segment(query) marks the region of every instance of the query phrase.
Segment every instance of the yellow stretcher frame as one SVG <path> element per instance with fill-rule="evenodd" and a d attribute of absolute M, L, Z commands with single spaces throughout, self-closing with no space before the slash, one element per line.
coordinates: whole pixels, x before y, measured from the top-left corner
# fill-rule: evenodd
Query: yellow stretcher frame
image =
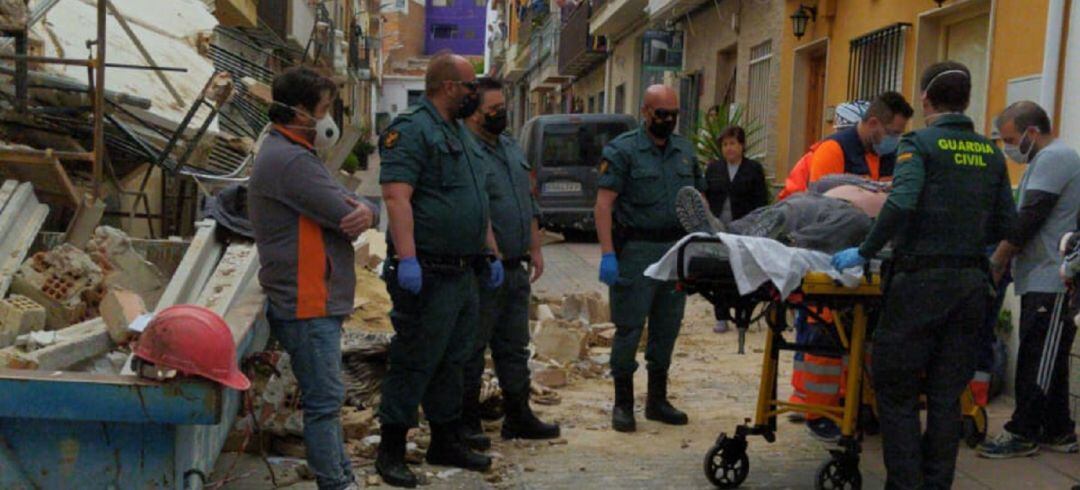
<path fill-rule="evenodd" d="M 881 273 L 868 274 L 858 286 L 851 288 L 842 285 L 824 273 L 813 272 L 804 277 L 801 287 L 803 303 L 852 309 L 853 314 L 849 330 L 841 315 L 834 315 L 833 324 L 842 347 L 849 360 L 846 381 L 846 394 L 858 393 L 858 396 L 845 396 L 843 406 L 838 407 L 796 403 L 780 400 L 777 395 L 779 353 L 778 342 L 791 347 L 782 337 L 786 320 L 783 306 L 787 299 L 775 299 L 771 301 L 776 308 L 770 308 L 763 358 L 763 366 L 753 421 L 737 427 L 733 438 L 721 433 L 716 442 L 706 455 L 704 468 L 708 478 L 717 488 L 736 488 L 743 482 L 749 473 L 749 462 L 746 452 L 748 435 L 761 435 L 770 443 L 775 440 L 776 416 L 790 412 L 803 412 L 829 418 L 838 424 L 842 435 L 837 449 L 830 450 L 831 456 L 818 470 L 815 480 L 815 489 L 861 488 L 861 474 L 858 469 L 860 448 L 857 426 L 859 411 L 864 404 L 874 406 L 873 392 L 868 383 L 864 383 L 864 356 L 868 326 L 868 304 L 880 302 L 882 294 Z M 985 437 L 988 419 L 985 409 L 976 404 L 970 390 L 965 389 L 960 401 L 965 423 L 965 440 L 972 447 Z"/>

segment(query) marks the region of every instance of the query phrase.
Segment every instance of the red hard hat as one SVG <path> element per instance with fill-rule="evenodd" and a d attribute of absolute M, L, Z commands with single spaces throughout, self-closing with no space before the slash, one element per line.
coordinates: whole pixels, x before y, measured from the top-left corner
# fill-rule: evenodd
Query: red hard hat
<path fill-rule="evenodd" d="M 250 382 L 237 366 L 236 348 L 231 331 L 222 318 L 209 309 L 194 305 L 177 305 L 165 309 L 155 315 L 139 338 L 134 351 L 134 355 L 145 361 L 189 375 L 201 376 L 238 390 L 248 390 Z"/>

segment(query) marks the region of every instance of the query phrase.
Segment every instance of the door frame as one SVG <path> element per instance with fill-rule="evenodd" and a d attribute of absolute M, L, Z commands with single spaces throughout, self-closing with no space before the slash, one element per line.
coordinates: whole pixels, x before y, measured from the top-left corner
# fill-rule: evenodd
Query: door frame
<path fill-rule="evenodd" d="M 986 57 L 986 71 L 984 93 L 990 94 L 990 75 L 993 71 L 993 47 L 995 31 L 994 22 L 997 0 L 963 0 L 944 7 L 927 10 L 918 15 L 915 30 L 914 72 L 910 92 L 912 101 L 921 101 L 921 89 L 919 85 L 919 78 L 923 70 L 942 58 L 944 31 L 946 25 L 958 22 L 984 13 L 989 15 Z M 908 129 L 914 130 L 925 126 L 921 104 L 912 104 L 915 112 Z M 994 118 L 985 113 L 986 125 Z M 976 132 L 983 133 L 985 128 L 976 128 Z M 986 111 L 991 110 L 987 104 Z"/>
<path fill-rule="evenodd" d="M 830 70 L 829 63 L 831 55 L 830 48 L 831 40 L 828 36 L 798 47 L 794 49 L 794 60 L 791 104 L 789 110 L 790 117 L 789 122 L 787 162 L 777 162 L 778 175 L 786 175 L 805 151 L 815 141 L 805 141 L 807 111 L 806 106 L 809 85 L 808 81 L 809 67 L 809 60 L 818 55 L 824 54 L 825 64 L 825 82 L 822 88 L 823 95 L 821 111 L 824 119 L 825 109 L 828 103 L 828 90 L 830 82 Z"/>

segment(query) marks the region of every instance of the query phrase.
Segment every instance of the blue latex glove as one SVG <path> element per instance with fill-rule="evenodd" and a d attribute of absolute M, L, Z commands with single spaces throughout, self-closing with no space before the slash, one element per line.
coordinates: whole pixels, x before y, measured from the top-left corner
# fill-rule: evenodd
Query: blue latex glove
<path fill-rule="evenodd" d="M 867 259 L 860 255 L 857 247 L 851 247 L 835 254 L 832 259 L 831 264 L 838 272 L 842 272 L 848 269 L 865 265 L 867 263 Z"/>
<path fill-rule="evenodd" d="M 487 286 L 490 289 L 495 289 L 501 286 L 504 281 L 505 275 L 505 271 L 502 262 L 498 259 L 493 261 L 489 262 L 489 278 Z"/>
<path fill-rule="evenodd" d="M 414 294 L 419 294 L 422 287 L 422 273 L 420 265 L 416 257 L 408 257 L 398 261 L 397 276 L 397 280 L 398 284 L 401 288 Z"/>
<path fill-rule="evenodd" d="M 599 271 L 599 277 L 600 281 L 609 286 L 614 286 L 619 278 L 618 263 L 615 253 L 607 253 L 602 255 L 602 258 Z"/>

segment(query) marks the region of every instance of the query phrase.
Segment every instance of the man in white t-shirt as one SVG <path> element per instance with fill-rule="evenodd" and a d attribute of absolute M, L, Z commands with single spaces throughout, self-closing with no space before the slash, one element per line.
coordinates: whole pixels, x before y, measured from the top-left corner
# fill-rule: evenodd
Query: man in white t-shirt
<path fill-rule="evenodd" d="M 1023 101 L 1009 106 L 997 119 L 997 125 L 1005 145 L 1004 151 L 1013 161 L 1028 165 L 1019 185 L 1019 208 L 1017 224 L 1011 236 L 1001 243 L 990 262 L 997 282 L 1011 260 L 1016 293 L 1021 296 L 1020 342 L 1016 376 L 1016 408 L 1003 433 L 979 446 L 978 455 L 990 458 L 1005 458 L 1032 455 L 1041 448 L 1061 452 L 1077 452 L 1079 448 L 1069 408 L 1068 356 L 1077 328 L 1067 315 L 1066 287 L 1059 275 L 1060 258 L 1058 247 L 1061 237 L 1074 227 L 1080 203 L 1080 154 L 1052 135 L 1049 116 L 1035 102 Z"/>

